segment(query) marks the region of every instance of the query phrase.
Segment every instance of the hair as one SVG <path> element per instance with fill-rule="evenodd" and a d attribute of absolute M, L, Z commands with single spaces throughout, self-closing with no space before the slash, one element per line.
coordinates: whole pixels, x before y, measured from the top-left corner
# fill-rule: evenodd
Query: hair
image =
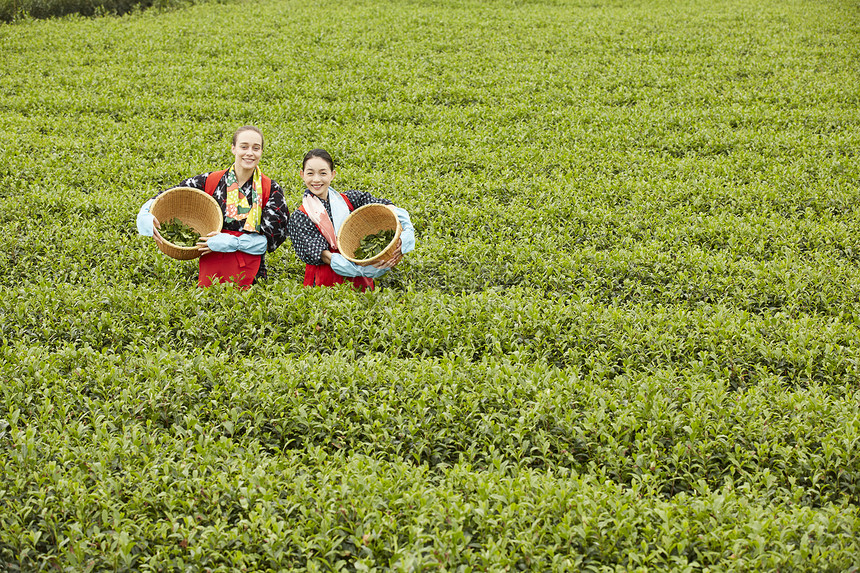
<path fill-rule="evenodd" d="M 306 153 L 303 159 L 302 164 L 302 170 L 304 170 L 306 163 L 311 159 L 317 157 L 322 159 L 328 163 L 332 172 L 334 169 L 334 162 L 331 155 L 325 150 L 317 148 L 318 149 L 313 149 Z"/>
<path fill-rule="evenodd" d="M 232 139 L 232 145 L 236 146 L 235 145 L 238 137 L 242 132 L 248 131 L 252 131 L 260 135 L 261 143 L 264 147 L 264 139 L 263 134 L 261 130 L 255 126 L 250 125 L 246 125 L 237 129 L 234 133 Z"/>

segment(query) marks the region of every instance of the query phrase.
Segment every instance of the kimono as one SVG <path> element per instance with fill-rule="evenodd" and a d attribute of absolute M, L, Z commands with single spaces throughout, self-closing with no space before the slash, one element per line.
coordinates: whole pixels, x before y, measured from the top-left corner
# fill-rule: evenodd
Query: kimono
<path fill-rule="evenodd" d="M 211 285 L 213 278 L 220 282 L 230 281 L 245 287 L 249 286 L 259 279 L 268 277 L 264 254 L 256 255 L 237 250 L 233 252 L 211 252 L 200 257 L 199 263 L 200 267 L 198 286 L 204 287 Z M 282 188 L 266 176 L 262 176 L 261 203 L 260 233 L 266 238 L 266 250 L 271 253 L 286 240 L 289 213 Z M 226 170 L 198 175 L 184 180 L 179 186 L 200 189 L 212 196 L 219 204 L 224 214 L 222 233 L 239 236 L 249 232 L 244 229 L 244 221 L 231 218 L 227 213 L 227 185 L 225 181 Z M 241 198 L 249 197 L 253 189 L 253 177 L 238 190 Z"/>
<path fill-rule="evenodd" d="M 349 281 L 362 291 L 366 289 L 374 290 L 375 286 L 373 279 L 368 277 L 345 277 L 338 274 L 322 260 L 322 252 L 327 250 L 333 253 L 338 253 L 337 245 L 330 245 L 319 228 L 312 221 L 302 206 L 291 214 L 288 229 L 288 233 L 298 258 L 306 263 L 303 286 L 331 286 Z M 373 197 L 370 193 L 358 191 L 348 191 L 339 195 L 344 199 L 350 212 L 365 205 L 373 203 L 391 205 L 391 201 Z M 330 200 L 321 200 L 330 219 L 334 220 Z M 304 195 L 310 195 L 310 191 L 306 190 Z M 329 194 L 336 192 L 331 188 Z"/>

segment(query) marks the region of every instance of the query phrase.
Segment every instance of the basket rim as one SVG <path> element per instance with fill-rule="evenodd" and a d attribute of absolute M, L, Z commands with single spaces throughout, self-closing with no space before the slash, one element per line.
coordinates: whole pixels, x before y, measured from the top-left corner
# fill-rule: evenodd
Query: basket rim
<path fill-rule="evenodd" d="M 215 205 L 220 210 L 220 204 L 210 195 L 204 191 L 196 188 L 181 186 L 179 187 L 172 187 L 160 193 L 154 198 L 153 202 L 150 206 L 150 212 L 154 209 L 157 204 L 167 196 L 180 192 L 191 192 L 207 199 Z"/>

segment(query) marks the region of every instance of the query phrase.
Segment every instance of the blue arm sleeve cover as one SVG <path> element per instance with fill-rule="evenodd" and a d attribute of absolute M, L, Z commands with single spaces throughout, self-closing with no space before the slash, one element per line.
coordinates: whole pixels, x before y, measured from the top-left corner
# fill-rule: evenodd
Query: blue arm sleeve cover
<path fill-rule="evenodd" d="M 238 250 L 253 255 L 261 255 L 266 252 L 267 244 L 267 238 L 263 235 L 254 233 L 244 234 L 238 237 L 227 233 L 220 233 L 208 239 L 207 244 L 212 251 L 223 252 L 234 252 Z"/>
<path fill-rule="evenodd" d="M 217 252 L 235 252 L 239 246 L 239 237 L 234 236 L 226 233 L 219 233 L 207 239 L 207 244 L 208 248 Z"/>
<path fill-rule="evenodd" d="M 261 255 L 265 253 L 267 249 L 267 239 L 264 235 L 256 233 L 250 233 L 248 234 L 244 234 L 238 237 L 238 250 L 254 255 Z"/>
<path fill-rule="evenodd" d="M 379 278 L 389 271 L 387 269 L 381 269 L 371 266 L 359 266 L 349 261 L 342 255 L 334 252 L 331 256 L 331 268 L 338 274 L 347 277 L 360 277 Z"/>
<path fill-rule="evenodd" d="M 402 231 L 400 236 L 401 244 L 401 253 L 404 254 L 414 250 L 416 242 L 414 229 L 408 212 L 404 209 L 395 207 L 394 209 L 402 228 Z"/>
<path fill-rule="evenodd" d="M 139 234 L 143 236 L 153 236 L 153 215 L 150 214 L 150 207 L 154 200 L 155 199 L 151 199 L 143 204 L 137 216 L 137 229 Z"/>

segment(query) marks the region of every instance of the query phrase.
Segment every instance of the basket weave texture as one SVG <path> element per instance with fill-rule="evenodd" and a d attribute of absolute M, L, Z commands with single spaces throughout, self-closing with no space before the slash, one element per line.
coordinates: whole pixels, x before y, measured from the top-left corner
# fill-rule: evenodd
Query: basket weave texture
<path fill-rule="evenodd" d="M 203 191 L 188 187 L 177 187 L 166 191 L 157 196 L 150 209 L 150 213 L 161 223 L 166 223 L 175 218 L 192 228 L 197 233 L 202 236 L 214 231 L 220 232 L 223 225 L 223 214 L 220 206 L 215 199 Z M 196 246 L 188 247 L 179 246 L 164 240 L 162 244 L 156 243 L 159 249 L 169 257 L 180 260 L 187 260 L 196 258 L 201 255 Z"/>
<path fill-rule="evenodd" d="M 385 261 L 391 257 L 399 240 L 402 230 L 400 223 L 393 209 L 386 205 L 380 204 L 367 204 L 353 211 L 346 219 L 338 232 L 338 249 L 342 255 L 350 261 L 361 266 L 366 266 Z M 371 258 L 363 259 L 355 259 L 355 253 L 364 237 L 387 230 L 394 230 L 395 234 L 391 242 L 379 253 Z"/>

